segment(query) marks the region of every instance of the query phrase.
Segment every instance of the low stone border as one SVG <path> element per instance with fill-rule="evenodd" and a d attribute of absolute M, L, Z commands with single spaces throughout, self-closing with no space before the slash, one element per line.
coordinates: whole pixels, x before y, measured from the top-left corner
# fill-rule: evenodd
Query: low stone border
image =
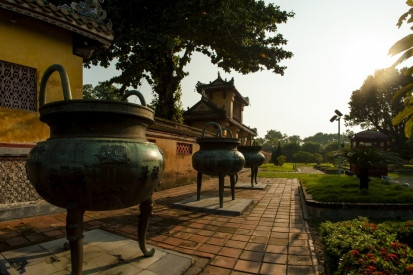
<path fill-rule="evenodd" d="M 0 221 L 5 221 L 17 219 L 43 215 L 58 213 L 66 211 L 66 209 L 55 206 L 43 200 L 39 200 L 37 201 L 14 203 L 4 205 L 0 205 Z"/>
<path fill-rule="evenodd" d="M 313 199 L 312 196 L 305 191 L 300 183 L 300 195 L 305 217 L 307 219 L 321 218 L 324 219 L 352 219 L 360 216 L 372 218 L 413 219 L 413 204 L 409 204 L 401 203 L 403 204 L 391 203 L 362 203 L 328 202 L 320 202 Z"/>

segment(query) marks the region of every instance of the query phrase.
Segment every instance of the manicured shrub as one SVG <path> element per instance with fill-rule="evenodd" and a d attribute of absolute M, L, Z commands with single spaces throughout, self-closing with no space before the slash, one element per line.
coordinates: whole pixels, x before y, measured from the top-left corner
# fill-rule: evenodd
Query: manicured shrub
<path fill-rule="evenodd" d="M 359 217 L 358 219 L 333 223 L 329 221 L 325 222 L 320 225 L 320 235 L 323 243 L 326 262 L 326 268 L 333 274 L 374 274 L 378 275 L 409 274 L 413 274 L 413 251 L 409 245 L 401 241 L 406 240 L 410 242 L 413 235 L 413 222 L 391 222 L 375 223 L 371 222 L 366 218 Z"/>

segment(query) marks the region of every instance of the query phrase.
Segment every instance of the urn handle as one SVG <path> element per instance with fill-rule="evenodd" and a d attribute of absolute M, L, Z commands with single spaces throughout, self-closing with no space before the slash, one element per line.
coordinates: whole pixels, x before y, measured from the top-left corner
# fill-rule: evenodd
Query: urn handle
<path fill-rule="evenodd" d="M 122 101 L 126 101 L 126 100 L 129 96 L 134 95 L 138 97 L 140 101 L 142 106 L 147 106 L 146 103 L 146 102 L 142 94 L 142 93 L 137 90 L 129 90 L 128 92 L 127 90 L 121 99 Z"/>
<path fill-rule="evenodd" d="M 230 134 L 231 139 L 233 137 L 232 132 L 231 130 L 225 127 L 222 128 L 217 122 L 209 122 L 204 125 L 202 133 L 202 137 L 204 137 L 206 128 L 211 125 L 213 125 L 217 127 L 218 129 L 216 133 L 216 137 L 222 138 L 222 130 L 227 130 Z"/>
<path fill-rule="evenodd" d="M 72 97 L 71 92 L 69 80 L 66 72 L 63 66 L 59 64 L 53 64 L 47 68 L 42 77 L 40 85 L 39 98 L 39 106 L 42 107 L 45 103 L 45 94 L 46 90 L 47 82 L 50 76 L 56 71 L 59 73 L 62 85 L 64 100 L 71 100 Z"/>

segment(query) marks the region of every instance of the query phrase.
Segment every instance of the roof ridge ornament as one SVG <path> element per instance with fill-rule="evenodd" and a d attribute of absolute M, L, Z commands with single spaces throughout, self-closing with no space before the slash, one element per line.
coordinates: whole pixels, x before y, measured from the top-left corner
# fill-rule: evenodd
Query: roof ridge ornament
<path fill-rule="evenodd" d="M 66 4 L 59 6 L 58 7 L 58 8 L 62 8 L 67 10 L 71 12 L 74 12 L 80 15 L 96 21 L 100 23 L 101 23 L 106 19 L 106 15 L 107 15 L 105 10 L 103 10 L 100 4 L 105 2 L 103 1 L 105 0 L 88 0 L 84 1 L 76 2 L 71 2 L 70 7 Z"/>

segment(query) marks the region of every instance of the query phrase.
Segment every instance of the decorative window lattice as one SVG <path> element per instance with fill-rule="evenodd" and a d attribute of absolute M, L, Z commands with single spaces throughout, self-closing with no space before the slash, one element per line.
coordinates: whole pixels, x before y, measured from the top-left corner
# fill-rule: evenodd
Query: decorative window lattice
<path fill-rule="evenodd" d="M 36 101 L 37 88 L 36 77 L 36 69 L 7 62 L 0 60 L 0 107 L 32 111 L 36 111 Z"/>
<path fill-rule="evenodd" d="M 192 144 L 183 143 L 179 143 L 178 141 L 177 146 L 177 154 L 192 154 Z"/>

